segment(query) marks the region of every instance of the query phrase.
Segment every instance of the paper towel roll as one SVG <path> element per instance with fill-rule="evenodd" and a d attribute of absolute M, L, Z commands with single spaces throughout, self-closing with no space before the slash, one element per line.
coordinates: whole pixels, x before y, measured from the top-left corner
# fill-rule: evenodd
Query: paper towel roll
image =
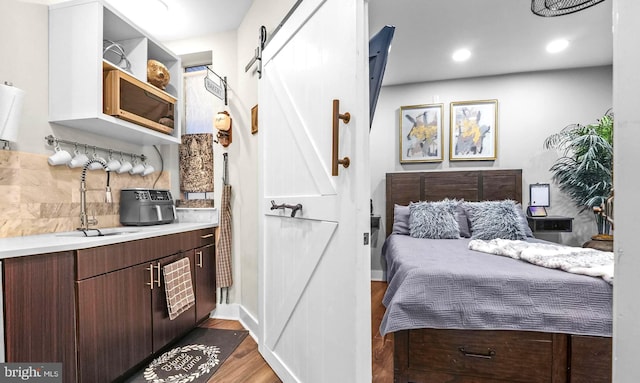
<path fill-rule="evenodd" d="M 0 139 L 15 142 L 17 141 L 18 131 L 21 115 L 23 101 L 25 92 L 18 88 L 0 83 Z"/>

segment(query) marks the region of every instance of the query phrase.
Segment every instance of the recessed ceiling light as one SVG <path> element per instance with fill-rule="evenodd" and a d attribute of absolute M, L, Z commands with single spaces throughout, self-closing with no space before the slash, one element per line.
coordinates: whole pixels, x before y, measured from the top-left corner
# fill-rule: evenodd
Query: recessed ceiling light
<path fill-rule="evenodd" d="M 456 51 L 455 51 L 452 56 L 453 60 L 459 62 L 465 61 L 469 59 L 471 55 L 471 52 L 467 49 L 460 49 Z"/>
<path fill-rule="evenodd" d="M 546 46 L 546 48 L 547 52 L 552 53 L 556 53 L 560 52 L 564 50 L 568 47 L 569 43 L 569 41 L 565 39 L 560 39 L 552 41 Z"/>

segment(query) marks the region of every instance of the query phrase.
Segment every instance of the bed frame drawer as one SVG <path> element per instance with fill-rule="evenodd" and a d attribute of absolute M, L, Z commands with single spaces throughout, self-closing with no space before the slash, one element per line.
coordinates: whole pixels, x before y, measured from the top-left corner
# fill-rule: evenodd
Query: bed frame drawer
<path fill-rule="evenodd" d="M 551 382 L 554 371 L 554 334 L 514 331 L 479 331 L 421 329 L 409 331 L 408 346 L 411 351 L 408 362 L 409 369 L 416 370 L 422 369 L 431 376 L 451 374 L 460 378 L 465 377 L 485 378 L 477 380 L 519 382 Z"/>
<path fill-rule="evenodd" d="M 608 383 L 612 381 L 612 338 L 571 335 L 571 355 L 570 359 L 571 383 L 590 383 L 594 382 L 603 383 Z"/>

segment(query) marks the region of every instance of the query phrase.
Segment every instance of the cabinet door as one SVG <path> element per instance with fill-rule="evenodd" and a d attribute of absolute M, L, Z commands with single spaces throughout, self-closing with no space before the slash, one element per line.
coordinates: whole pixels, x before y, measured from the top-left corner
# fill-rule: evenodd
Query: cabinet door
<path fill-rule="evenodd" d="M 78 352 L 79 382 L 110 382 L 141 361 L 152 354 L 151 309 L 150 287 L 146 284 L 150 278 L 149 264 L 142 264 L 77 282 L 78 310 Z"/>
<path fill-rule="evenodd" d="M 191 330 L 195 325 L 195 307 L 192 307 L 173 320 L 169 319 L 166 296 L 164 276 L 162 270 L 163 267 L 186 256 L 189 258 L 192 277 L 193 282 L 195 274 L 193 252 L 183 253 L 162 258 L 154 262 L 155 267 L 154 272 L 154 279 L 155 283 L 152 292 L 153 341 L 153 348 L 154 352 L 159 350 L 173 340 Z"/>
<path fill-rule="evenodd" d="M 62 362 L 65 382 L 76 382 L 76 366 L 74 298 L 74 261 L 72 252 L 59 252 L 4 260 L 4 281 L 6 356 L 6 361 L 23 363 Z"/>
<path fill-rule="evenodd" d="M 195 262 L 195 283 L 196 305 L 196 319 L 198 322 L 209 317 L 211 312 L 216 308 L 216 280 L 215 257 L 215 247 L 211 245 L 203 247 L 194 250 Z"/>

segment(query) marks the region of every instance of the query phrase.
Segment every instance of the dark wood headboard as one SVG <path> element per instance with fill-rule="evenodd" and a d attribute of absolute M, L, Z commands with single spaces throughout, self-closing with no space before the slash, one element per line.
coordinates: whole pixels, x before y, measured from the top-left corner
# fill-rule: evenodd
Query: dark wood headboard
<path fill-rule="evenodd" d="M 446 198 L 452 198 L 463 199 L 467 201 L 477 201 L 511 199 L 522 203 L 522 169 L 512 170 L 445 171 L 415 172 L 386 173 L 386 233 L 387 237 L 392 232 L 394 213 L 394 204 L 407 205 L 411 202 L 424 201 L 437 201 Z"/>

